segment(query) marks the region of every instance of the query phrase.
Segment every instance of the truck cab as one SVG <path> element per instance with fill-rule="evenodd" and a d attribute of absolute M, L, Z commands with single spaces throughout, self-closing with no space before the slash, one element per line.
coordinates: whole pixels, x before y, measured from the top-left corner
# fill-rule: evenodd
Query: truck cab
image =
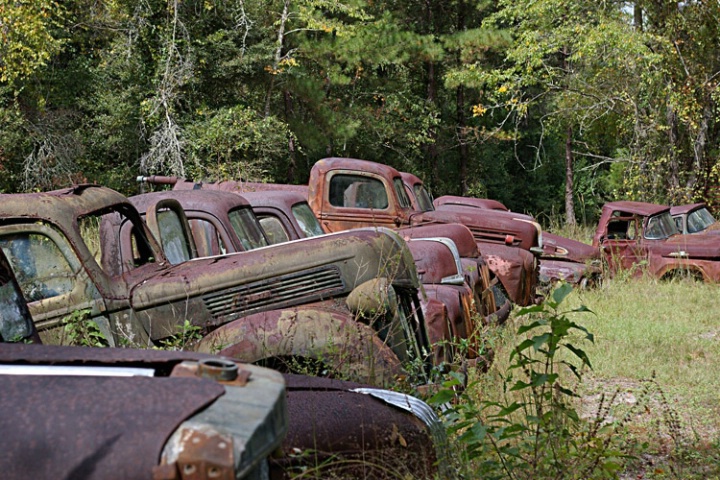
<path fill-rule="evenodd" d="M 677 275 L 689 275 L 711 282 L 720 282 L 720 237 L 710 234 L 700 234 L 684 235 L 679 232 L 670 212 L 670 207 L 643 202 L 622 201 L 606 203 L 603 207 L 592 245 L 599 249 L 611 271 L 625 270 L 641 276 L 644 270 L 651 275 L 658 278 L 665 278 Z"/>
<path fill-rule="evenodd" d="M 491 215 L 479 215 L 475 209 L 461 209 L 457 211 L 422 211 L 414 208 L 399 171 L 389 166 L 369 161 L 346 158 L 328 158 L 316 162 L 311 171 L 309 183 L 309 203 L 324 228 L 329 231 L 351 228 L 366 227 L 411 228 L 434 224 L 461 224 L 469 228 L 488 267 L 496 275 L 512 301 L 520 305 L 530 305 L 536 300 L 537 266 L 536 255 L 540 255 L 541 231 L 535 223 Z"/>

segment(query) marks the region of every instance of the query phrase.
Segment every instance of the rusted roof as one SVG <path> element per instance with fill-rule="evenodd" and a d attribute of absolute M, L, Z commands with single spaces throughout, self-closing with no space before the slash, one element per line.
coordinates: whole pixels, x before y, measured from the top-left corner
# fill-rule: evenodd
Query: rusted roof
<path fill-rule="evenodd" d="M 290 211 L 293 206 L 302 202 L 307 202 L 307 197 L 300 192 L 294 191 L 268 190 L 270 191 L 246 192 L 242 193 L 243 197 L 254 207 L 266 207 L 275 208 L 284 212 Z"/>
<path fill-rule="evenodd" d="M 198 210 L 205 211 L 211 208 L 214 210 L 218 209 L 226 212 L 234 208 L 249 206 L 249 202 L 240 195 L 226 191 L 208 190 L 174 190 L 168 191 L 154 192 L 132 197 L 132 201 L 139 211 L 146 211 L 148 206 L 156 203 L 161 200 L 168 199 L 173 199 L 178 201 L 182 206 L 184 210 Z"/>
<path fill-rule="evenodd" d="M 400 172 L 403 182 L 412 187 L 416 185 L 423 185 L 423 183 L 421 179 L 415 175 L 411 173 L 405 172 Z"/>
<path fill-rule="evenodd" d="M 658 214 L 670 210 L 670 207 L 651 203 L 632 201 L 619 201 L 615 202 L 608 202 L 603 206 L 603 210 L 620 211 L 643 216 L 649 216 Z"/>
<path fill-rule="evenodd" d="M 76 217 L 81 216 L 114 204 L 125 204 L 130 205 L 129 201 L 121 194 L 111 189 L 96 185 L 83 184 L 64 189 L 38 193 L 14 194 L 0 194 L 0 217 L 28 217 L 50 219 L 65 219 L 69 222 L 73 222 Z"/>
<path fill-rule="evenodd" d="M 380 163 L 370 161 L 351 158 L 333 157 L 318 160 L 311 170 L 316 170 L 324 174 L 332 170 L 343 169 L 355 170 L 378 175 L 388 178 L 393 178 L 400 177 L 400 172 L 394 168 Z"/>
<path fill-rule="evenodd" d="M 670 208 L 671 215 L 675 215 L 686 214 L 703 207 L 707 207 L 707 203 L 702 202 L 696 203 L 674 206 Z"/>

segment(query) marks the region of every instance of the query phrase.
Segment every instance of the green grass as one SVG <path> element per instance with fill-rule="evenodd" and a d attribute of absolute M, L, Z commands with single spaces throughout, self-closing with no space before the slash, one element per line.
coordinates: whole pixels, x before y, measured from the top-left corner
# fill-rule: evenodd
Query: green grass
<path fill-rule="evenodd" d="M 720 478 L 720 342 L 720 287 L 687 280 L 667 282 L 650 279 L 610 279 L 597 289 L 573 292 L 562 305 L 564 312 L 584 305 L 594 313 L 569 313 L 570 318 L 594 334 L 594 343 L 577 341 L 576 345 L 584 349 L 593 367 L 574 388 L 580 395 L 576 408 L 589 420 L 601 416 L 616 429 L 613 440 L 629 456 L 618 478 L 691 479 Z M 502 397 L 500 377 L 507 372 L 510 349 L 523 340 L 514 333 L 527 319 L 514 315 L 495 339 L 496 361 L 489 373 L 480 376 L 473 392 L 469 392 L 472 398 L 497 399 Z M 598 414 L 598 406 L 603 394 L 605 399 L 613 399 L 611 408 Z"/>

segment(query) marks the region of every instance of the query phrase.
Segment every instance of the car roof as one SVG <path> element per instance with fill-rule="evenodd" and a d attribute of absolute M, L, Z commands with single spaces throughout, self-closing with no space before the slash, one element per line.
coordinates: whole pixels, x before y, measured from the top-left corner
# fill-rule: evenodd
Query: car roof
<path fill-rule="evenodd" d="M 686 214 L 698 209 L 705 207 L 707 207 L 707 203 L 701 202 L 699 203 L 695 203 L 675 206 L 671 207 L 671 214 L 674 215 Z"/>
<path fill-rule="evenodd" d="M 665 212 L 670 210 L 670 207 L 652 203 L 632 201 L 619 201 L 615 202 L 609 202 L 604 205 L 603 210 L 620 211 L 643 216 L 650 216 Z"/>

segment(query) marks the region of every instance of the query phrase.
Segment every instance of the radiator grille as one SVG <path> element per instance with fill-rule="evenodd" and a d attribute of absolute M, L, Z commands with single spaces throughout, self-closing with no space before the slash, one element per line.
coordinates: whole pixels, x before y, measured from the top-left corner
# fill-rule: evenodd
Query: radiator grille
<path fill-rule="evenodd" d="M 247 284 L 204 295 L 203 300 L 215 319 L 227 319 L 227 317 L 239 317 L 262 311 L 305 304 L 314 301 L 327 299 L 344 292 L 345 288 L 339 269 L 335 266 L 326 266 L 302 271 Z"/>
<path fill-rule="evenodd" d="M 475 228 L 470 227 L 473 236 L 476 241 L 501 244 L 506 244 L 506 239 L 509 234 L 504 233 L 500 232 L 489 232 L 486 230 Z M 513 238 L 511 246 L 517 246 L 521 243 L 519 238 L 514 235 L 510 234 Z"/>

